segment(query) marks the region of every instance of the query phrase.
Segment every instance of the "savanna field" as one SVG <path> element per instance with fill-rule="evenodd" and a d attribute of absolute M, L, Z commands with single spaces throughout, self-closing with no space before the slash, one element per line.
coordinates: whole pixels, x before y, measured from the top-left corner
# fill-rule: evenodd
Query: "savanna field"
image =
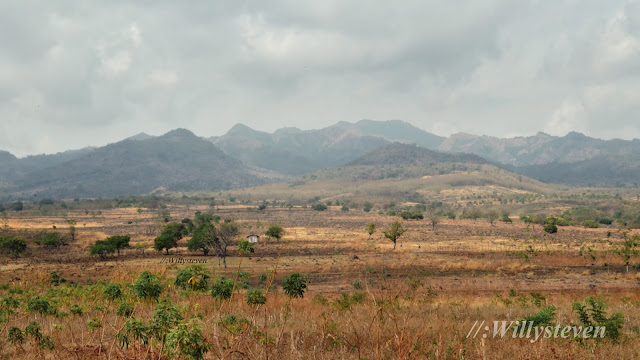
<path fill-rule="evenodd" d="M 2 359 L 511 359 L 631 359 L 640 358 L 640 297 L 636 231 L 614 222 L 591 227 L 578 224 L 557 227 L 557 232 L 544 231 L 550 217 L 537 222 L 519 214 L 494 214 L 425 216 L 417 219 L 390 213 L 394 207 L 410 213 L 421 209 L 412 203 L 376 205 L 367 213 L 360 207 L 330 204 L 325 210 L 304 205 L 252 204 L 228 201 L 213 204 L 166 201 L 164 206 L 108 204 L 84 200 L 66 205 L 27 206 L 22 211 L 4 211 L 1 224 L 3 240 L 21 238 L 27 249 L 5 246 L 0 265 L 0 353 Z M 542 324 L 607 326 L 607 336 L 601 339 L 558 338 L 544 339 L 467 336 L 475 322 L 526 320 Z M 233 226 L 225 260 L 213 246 L 208 253 L 187 248 L 190 240 L 212 230 L 218 236 Z M 174 248 L 155 250 L 156 239 L 166 234 L 172 223 L 181 230 Z M 129 236 L 129 243 L 116 251 L 104 240 L 116 236 Z M 397 239 L 397 246 L 384 234 L 398 221 L 404 231 Z M 241 241 L 250 234 L 261 235 L 256 245 Z M 283 233 L 266 235 L 275 223 L 283 229 Z M 47 235 L 58 233 L 60 244 Z"/>

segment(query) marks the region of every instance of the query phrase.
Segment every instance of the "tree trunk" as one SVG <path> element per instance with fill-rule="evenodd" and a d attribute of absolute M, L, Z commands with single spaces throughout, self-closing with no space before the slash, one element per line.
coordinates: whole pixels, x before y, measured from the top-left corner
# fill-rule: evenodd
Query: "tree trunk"
<path fill-rule="evenodd" d="M 396 240 L 393 240 L 394 247 L 393 248 L 395 251 L 396 247 Z"/>
<path fill-rule="evenodd" d="M 227 266 L 226 261 L 226 256 L 223 256 L 223 261 L 224 267 L 226 270 Z"/>

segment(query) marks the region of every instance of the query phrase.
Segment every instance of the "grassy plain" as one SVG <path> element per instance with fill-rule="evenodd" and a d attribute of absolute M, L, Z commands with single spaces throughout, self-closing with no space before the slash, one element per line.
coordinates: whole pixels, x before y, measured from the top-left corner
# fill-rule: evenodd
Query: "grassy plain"
<path fill-rule="evenodd" d="M 252 233 L 263 234 L 270 224 L 280 223 L 287 232 L 281 241 L 262 237 L 253 254 L 242 256 L 232 247 L 227 268 L 220 267 L 215 257 L 187 251 L 184 238 L 168 256 L 150 249 L 129 249 L 103 260 L 88 255 L 88 246 L 111 235 L 131 235 L 131 244 L 152 243 L 163 225 L 154 210 L 130 208 L 103 209 L 100 213 L 75 210 L 43 215 L 37 211 L 12 213 L 4 219 L 4 233 L 24 236 L 30 248 L 24 256 L 0 258 L 0 297 L 18 299 L 19 305 L 0 327 L 0 359 L 159 359 L 177 357 L 156 338 L 147 343 L 133 337 L 128 347 L 122 346 L 119 336 L 129 318 L 141 319 L 149 325 L 158 302 L 138 299 L 129 286 L 146 269 L 162 278 L 162 298 L 178 306 L 181 317 L 197 319 L 210 350 L 203 357 L 209 359 L 534 359 L 577 358 L 600 359 L 640 357 L 640 274 L 633 268 L 627 273 L 623 259 L 611 250 L 622 243 L 624 231 L 614 226 L 594 229 L 573 226 L 561 227 L 557 234 L 546 234 L 540 225 L 525 224 L 514 217 L 514 223 L 441 219 L 434 230 L 428 219 L 402 221 L 407 231 L 400 239 L 397 249 L 380 233 L 399 217 L 332 206 L 326 212 L 300 207 L 269 207 L 261 212 L 253 205 L 186 206 L 176 204 L 167 206 L 173 221 L 193 216 L 194 211 L 209 211 L 240 224 L 242 237 Z M 623 333 L 617 341 L 601 340 L 542 339 L 532 343 L 527 339 L 465 338 L 475 321 L 520 320 L 549 306 L 557 307 L 554 323 L 576 324 L 579 320 L 571 305 L 593 295 L 607 304 L 606 313 L 624 313 Z M 171 259 L 204 259 L 212 281 L 223 275 L 236 280 L 234 296 L 228 301 L 215 300 L 209 293 L 184 290 L 174 285 L 177 271 L 188 265 L 167 262 Z M 76 240 L 58 250 L 41 247 L 31 241 L 42 230 L 68 232 L 67 218 L 77 221 Z M 43 334 L 52 338 L 54 350 L 40 349 L 40 343 L 26 336 L 22 345 L 8 342 L 10 328 L 24 329 L 32 320 L 40 324 Z M 308 290 L 303 299 L 287 299 L 280 286 L 284 276 L 294 272 L 309 274 Z M 264 287 L 273 282 L 264 306 L 247 305 L 238 272 L 248 273 L 245 287 Z M 41 314 L 28 307 L 35 295 L 48 300 L 57 310 L 57 314 Z M 103 289 L 110 283 L 121 284 L 124 293 L 119 300 L 107 300 Z M 117 307 L 126 302 L 136 305 L 131 316 L 117 316 Z M 378 230 L 370 237 L 364 230 L 368 222 L 376 223 Z M 67 281 L 53 286 L 50 273 L 55 272 Z M 84 310 L 80 316 L 69 311 L 76 303 Z"/>

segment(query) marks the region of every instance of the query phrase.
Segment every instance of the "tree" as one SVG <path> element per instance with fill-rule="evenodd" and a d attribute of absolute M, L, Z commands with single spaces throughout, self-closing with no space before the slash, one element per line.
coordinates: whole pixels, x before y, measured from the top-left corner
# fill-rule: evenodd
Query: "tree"
<path fill-rule="evenodd" d="M 90 256 L 91 255 L 98 255 L 101 259 L 105 259 L 107 254 L 112 253 L 114 253 L 116 250 L 115 246 L 107 241 L 105 241 L 97 240 L 89 249 Z"/>
<path fill-rule="evenodd" d="M 621 257 L 625 263 L 626 267 L 626 272 L 629 273 L 629 266 L 631 258 L 638 255 L 638 251 L 637 247 L 640 246 L 640 239 L 637 234 L 630 237 L 625 231 L 624 236 L 624 240 L 623 245 L 615 248 L 615 253 Z"/>
<path fill-rule="evenodd" d="M 499 217 L 499 215 L 497 211 L 495 210 L 490 210 L 486 212 L 486 217 L 489 221 L 491 225 L 491 226 L 495 226 L 495 222 Z"/>
<path fill-rule="evenodd" d="M 315 203 L 312 207 L 313 210 L 319 211 L 323 211 L 327 210 L 327 205 L 320 203 L 316 204 Z"/>
<path fill-rule="evenodd" d="M 265 233 L 265 235 L 269 237 L 276 238 L 277 241 L 279 241 L 284 233 L 284 229 L 278 224 L 272 224 Z"/>
<path fill-rule="evenodd" d="M 254 253 L 255 251 L 253 244 L 246 240 L 243 240 L 238 243 L 238 250 L 242 256 L 242 254 L 247 254 Z"/>
<path fill-rule="evenodd" d="M 202 251 L 206 257 L 210 251 L 215 248 L 216 230 L 215 226 L 209 222 L 207 222 L 198 226 L 194 231 L 192 238 L 187 242 L 187 248 L 191 251 Z"/>
<path fill-rule="evenodd" d="M 367 233 L 369 234 L 369 238 L 371 238 L 372 234 L 375 233 L 376 229 L 376 227 L 375 223 L 371 222 L 367 224 Z"/>
<path fill-rule="evenodd" d="M 67 219 L 66 221 L 69 226 L 69 231 L 72 243 L 74 240 L 75 242 L 76 226 L 76 220 L 74 219 Z"/>
<path fill-rule="evenodd" d="M 291 298 L 303 298 L 305 292 L 307 288 L 307 276 L 297 273 L 293 273 L 286 276 L 283 280 L 283 288 L 286 295 Z"/>
<path fill-rule="evenodd" d="M 113 246 L 117 252 L 117 255 L 120 256 L 120 249 L 129 248 L 130 246 L 129 242 L 130 240 L 130 236 L 122 235 L 124 236 L 114 236 L 108 237 L 105 241 Z"/>
<path fill-rule="evenodd" d="M 54 247 L 58 249 L 62 246 L 67 245 L 66 238 L 59 233 L 54 232 L 52 233 L 48 233 L 41 237 L 35 240 L 36 244 L 45 246 L 50 247 Z"/>
<path fill-rule="evenodd" d="M 21 201 L 17 201 L 10 204 L 9 208 L 14 211 L 22 211 L 24 207 L 23 203 Z"/>
<path fill-rule="evenodd" d="M 133 289 L 137 296 L 143 298 L 151 298 L 157 300 L 162 290 L 162 286 L 158 277 L 153 274 L 147 270 L 144 270 L 141 274 L 134 285 L 133 284 Z"/>
<path fill-rule="evenodd" d="M 18 255 L 16 254 L 23 253 L 27 249 L 27 245 L 24 239 L 20 237 L 6 237 L 0 236 L 0 248 L 4 251 L 8 252 L 13 255 Z"/>
<path fill-rule="evenodd" d="M 427 216 L 429 219 L 432 226 L 432 230 L 435 232 L 436 231 L 436 227 L 439 222 L 439 217 L 434 206 L 429 206 L 427 210 Z"/>
<path fill-rule="evenodd" d="M 388 230 L 384 231 L 384 233 L 385 237 L 389 239 L 393 242 L 394 246 L 394 251 L 396 248 L 397 239 L 401 236 L 407 231 L 403 228 L 401 223 L 399 221 L 395 221 L 397 222 L 392 223 L 391 227 Z"/>
<path fill-rule="evenodd" d="M 219 259 L 221 258 L 225 268 L 227 267 L 226 262 L 227 252 L 228 246 L 232 245 L 236 237 L 239 233 L 239 226 L 232 222 L 221 224 L 217 234 L 215 242 L 216 253 Z"/>
<path fill-rule="evenodd" d="M 163 228 L 161 235 L 154 239 L 154 250 L 160 251 L 165 250 L 167 255 L 169 253 L 169 249 L 173 248 L 177 246 L 177 242 L 183 237 L 184 224 L 178 223 L 167 223 Z"/>
<path fill-rule="evenodd" d="M 373 206 L 370 202 L 366 201 L 365 201 L 363 205 L 363 211 L 366 212 L 370 212 L 373 207 Z"/>

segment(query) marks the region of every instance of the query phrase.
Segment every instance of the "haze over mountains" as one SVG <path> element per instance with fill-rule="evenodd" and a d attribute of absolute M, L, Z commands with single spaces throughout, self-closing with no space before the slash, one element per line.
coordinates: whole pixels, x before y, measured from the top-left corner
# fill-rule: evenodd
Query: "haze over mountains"
<path fill-rule="evenodd" d="M 322 169 L 347 165 L 386 166 L 394 164 L 427 167 L 440 163 L 479 164 L 490 162 L 505 169 L 547 182 L 575 185 L 610 186 L 636 185 L 640 174 L 640 140 L 599 140 L 573 132 L 559 138 L 542 133 L 528 137 L 500 138 L 459 133 L 446 138 L 435 135 L 401 121 L 377 121 L 363 120 L 355 123 L 341 122 L 326 128 L 314 130 L 283 128 L 271 133 L 258 131 L 241 124 L 236 125 L 223 136 L 207 138 L 198 137 L 188 130 L 179 129 L 157 137 L 142 133 L 113 144 L 98 148 L 88 148 L 49 155 L 41 155 L 19 158 L 0 150 L 0 198 L 23 198 L 35 196 L 66 197 L 103 197 L 147 193 L 160 190 L 177 191 L 205 190 L 210 191 L 250 186 L 281 181 Z"/>

